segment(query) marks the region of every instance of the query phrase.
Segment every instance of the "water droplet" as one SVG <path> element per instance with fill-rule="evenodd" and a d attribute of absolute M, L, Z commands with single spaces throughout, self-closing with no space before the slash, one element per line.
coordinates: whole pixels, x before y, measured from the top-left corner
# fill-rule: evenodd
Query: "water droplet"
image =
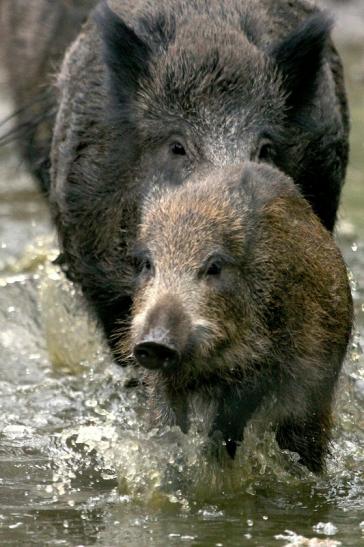
<path fill-rule="evenodd" d="M 251 495 L 255 496 L 256 494 L 256 492 L 254 487 L 252 484 L 250 485 L 246 488 L 246 492 Z"/>
<path fill-rule="evenodd" d="M 252 527 L 254 524 L 253 520 L 249 519 L 247 521 L 247 525 L 250 527 Z"/>
<path fill-rule="evenodd" d="M 313 531 L 314 531 L 320 534 L 327 535 L 334 535 L 337 533 L 338 529 L 333 523 L 329 522 L 327 523 L 319 522 L 319 523 L 313 526 Z"/>
<path fill-rule="evenodd" d="M 357 252 L 358 248 L 358 246 L 356 242 L 353 243 L 351 248 L 353 252 Z"/>
<path fill-rule="evenodd" d="M 198 514 L 202 516 L 203 519 L 207 520 L 211 519 L 220 518 L 224 516 L 224 511 L 220 511 L 214 506 L 209 506 L 204 509 L 198 510 Z"/>
<path fill-rule="evenodd" d="M 170 502 L 171 503 L 176 504 L 174 503 L 178 503 L 178 498 L 176 496 L 170 495 L 169 494 L 168 498 Z"/>
<path fill-rule="evenodd" d="M 20 525 L 21 527 L 23 523 L 22 522 L 18 522 L 16 523 L 7 527 L 10 529 L 15 529 L 20 527 Z"/>

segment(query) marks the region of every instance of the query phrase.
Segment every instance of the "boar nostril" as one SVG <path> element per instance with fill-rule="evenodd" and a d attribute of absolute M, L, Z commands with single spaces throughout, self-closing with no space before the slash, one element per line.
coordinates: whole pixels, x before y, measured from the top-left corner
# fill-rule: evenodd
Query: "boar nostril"
<path fill-rule="evenodd" d="M 167 371 L 171 371 L 180 363 L 180 353 L 175 348 L 162 344 L 154 342 L 144 342 L 135 346 L 134 351 L 134 355 L 139 364 L 149 369 L 161 369 Z"/>

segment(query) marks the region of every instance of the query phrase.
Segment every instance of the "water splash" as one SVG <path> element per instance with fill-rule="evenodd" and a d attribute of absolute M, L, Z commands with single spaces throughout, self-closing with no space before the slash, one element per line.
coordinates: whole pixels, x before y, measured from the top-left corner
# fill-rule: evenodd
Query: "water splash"
<path fill-rule="evenodd" d="M 364 358 L 361 348 L 361 329 L 354 337 L 350 355 L 344 367 L 335 409 L 336 421 L 332 453 L 326 477 L 317 478 L 299 465 L 295 454 L 280 451 L 267 424 L 266 413 L 262 412 L 247 428 L 244 444 L 238 451 L 234 463 L 227 459 L 221 465 L 206 457 L 206 438 L 197 423 L 187 436 L 177 428 L 150 431 L 147 427 L 147 409 L 143 392 L 138 388 L 126 388 L 131 370 L 117 367 L 112 360 L 96 320 L 79 291 L 49 259 L 55 256 L 53 243 L 42 241 L 32 246 L 18 264 L 14 263 L 3 278 L 0 294 L 5 312 L 0 316 L 3 349 L 12 365 L 10 373 L 3 371 L 0 388 L 3 413 L 0 417 L 2 451 L 6 453 L 5 465 L 12 467 L 15 457 L 26 463 L 23 489 L 32 508 L 53 507 L 62 512 L 62 530 L 71 530 L 76 515 L 82 525 L 91 521 L 107 507 L 124 507 L 123 511 L 135 515 L 136 545 L 140 544 L 142 530 L 153 527 L 153 515 L 175 515 L 201 523 L 223 521 L 237 511 L 241 520 L 242 536 L 248 542 L 280 511 L 303 511 L 304 505 L 321 507 L 314 524 L 331 523 L 339 529 L 334 539 L 329 537 L 328 527 L 301 534 L 286 531 L 283 525 L 275 539 L 287 545 L 339 545 L 342 526 L 337 523 L 337 511 L 361 511 L 364 488 L 362 472 Z M 168 541 L 194 542 L 190 533 L 168 529 Z M 19 519 L 8 524 L 21 530 L 25 522 Z M 263 503 L 261 518 L 252 507 Z M 116 544 L 107 534 L 106 544 Z M 118 512 L 114 522 L 122 520 Z M 359 306 L 362 298 L 359 285 Z"/>

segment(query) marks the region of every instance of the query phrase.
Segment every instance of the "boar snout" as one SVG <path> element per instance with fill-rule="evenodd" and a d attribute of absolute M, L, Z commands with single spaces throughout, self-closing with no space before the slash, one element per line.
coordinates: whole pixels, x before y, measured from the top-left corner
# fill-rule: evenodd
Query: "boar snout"
<path fill-rule="evenodd" d="M 133 349 L 134 356 L 140 365 L 149 369 L 159 369 L 168 372 L 172 372 L 176 370 L 182 359 L 190 333 L 190 322 L 179 301 L 172 296 L 168 295 L 162 298 L 148 312 L 141 330 L 141 334 L 137 339 Z"/>
<path fill-rule="evenodd" d="M 140 365 L 152 370 L 159 369 L 166 371 L 172 371 L 177 368 L 181 358 L 180 352 L 175 348 L 168 345 L 151 340 L 149 341 L 142 342 L 136 345 L 134 349 L 134 355 Z"/>

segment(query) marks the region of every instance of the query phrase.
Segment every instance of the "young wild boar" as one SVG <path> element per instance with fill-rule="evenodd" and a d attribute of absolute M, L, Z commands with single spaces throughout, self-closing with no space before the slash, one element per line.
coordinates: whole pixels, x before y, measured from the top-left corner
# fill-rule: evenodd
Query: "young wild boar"
<path fill-rule="evenodd" d="M 269 166 L 247 163 L 243 167 L 223 169 L 190 181 L 181 187 L 154 191 L 144 204 L 141 224 L 134 248 L 135 272 L 135 297 L 130 331 L 119 348 L 126 355 L 131 354 L 144 367 L 154 424 L 178 424 L 186 433 L 189 422 L 189 407 L 194 396 L 200 398 L 208 408 L 214 408 L 210 436 L 214 439 L 222 439 L 233 458 L 237 444 L 242 441 L 245 425 L 267 397 L 274 398 L 274 417 L 277 427 L 276 437 L 280 447 L 297 452 L 302 463 L 316 473 L 322 469 L 330 435 L 332 398 L 350 336 L 352 320 L 352 304 L 345 266 L 332 238 L 316 217 L 291 180 Z"/>
<path fill-rule="evenodd" d="M 329 37 L 331 22 L 307 0 L 228 0 L 168 0 L 164 2 L 112 0 L 101 4 L 68 51 L 58 79 L 59 100 L 52 150 L 51 200 L 64 260 L 70 276 L 81 284 L 85 295 L 94 307 L 112 344 L 117 323 L 127 317 L 134 292 L 128 278 L 131 266 L 128 251 L 134 242 L 144 196 L 153 187 L 179 186 L 206 170 L 229 169 L 248 160 L 272 164 L 291 177 L 327 228 L 333 228 L 347 161 L 348 119 L 340 62 Z"/>

